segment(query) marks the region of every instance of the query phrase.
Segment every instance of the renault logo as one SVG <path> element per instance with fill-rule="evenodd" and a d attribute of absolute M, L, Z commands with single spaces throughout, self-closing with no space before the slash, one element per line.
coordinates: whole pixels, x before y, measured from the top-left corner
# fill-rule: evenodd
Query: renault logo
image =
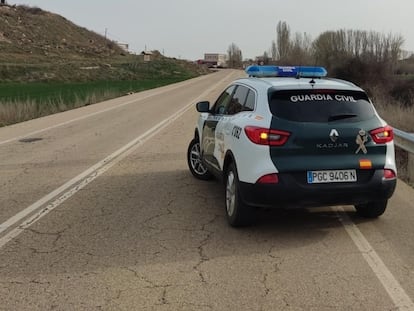
<path fill-rule="evenodd" d="M 332 129 L 329 136 L 332 142 L 336 142 L 339 136 L 339 134 L 337 130 L 336 129 Z"/>

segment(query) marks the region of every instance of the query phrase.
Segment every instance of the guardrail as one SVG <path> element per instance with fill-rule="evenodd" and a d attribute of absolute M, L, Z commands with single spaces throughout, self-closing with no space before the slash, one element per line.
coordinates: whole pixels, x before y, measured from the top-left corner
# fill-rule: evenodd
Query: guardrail
<path fill-rule="evenodd" d="M 414 135 L 405 132 L 394 128 L 394 136 L 395 145 L 400 148 L 408 152 L 408 156 L 407 173 L 409 181 L 410 182 L 414 182 Z"/>

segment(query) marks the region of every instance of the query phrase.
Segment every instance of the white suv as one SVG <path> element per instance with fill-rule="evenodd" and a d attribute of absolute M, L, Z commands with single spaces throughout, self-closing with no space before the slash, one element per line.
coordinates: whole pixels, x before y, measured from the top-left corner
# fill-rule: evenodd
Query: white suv
<path fill-rule="evenodd" d="M 246 70 L 249 77 L 236 80 L 227 87 L 212 106 L 207 102 L 199 102 L 196 106 L 200 114 L 193 138 L 188 147 L 187 158 L 190 171 L 196 178 L 205 180 L 215 176 L 225 182 L 225 203 L 228 222 L 233 226 L 247 225 L 253 221 L 256 207 L 307 207 L 337 205 L 354 205 L 359 214 L 366 217 L 377 217 L 383 214 L 396 186 L 396 170 L 392 129 L 379 117 L 367 95 L 362 89 L 347 81 L 326 78 L 326 70 L 321 67 L 250 66 Z"/>

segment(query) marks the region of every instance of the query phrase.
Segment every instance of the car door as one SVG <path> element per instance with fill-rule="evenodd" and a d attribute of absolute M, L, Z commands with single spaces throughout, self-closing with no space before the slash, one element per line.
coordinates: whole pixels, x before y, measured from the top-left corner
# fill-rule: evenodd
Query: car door
<path fill-rule="evenodd" d="M 222 118 L 216 127 L 214 157 L 217 161 L 221 171 L 224 165 L 224 161 L 227 150 L 231 150 L 234 152 L 233 148 L 239 139 L 240 133 L 243 130 L 240 126 L 240 114 L 243 110 L 249 90 L 248 88 L 242 85 L 238 85 L 233 94 L 230 101 L 227 106 Z"/>
<path fill-rule="evenodd" d="M 208 165 L 212 166 L 217 169 L 219 169 L 218 162 L 214 155 L 215 148 L 216 142 L 216 129 L 217 125 L 224 117 L 236 86 L 235 85 L 231 85 L 221 94 L 213 106 L 209 115 L 204 124 L 201 144 L 202 146 L 202 155 L 204 160 Z"/>

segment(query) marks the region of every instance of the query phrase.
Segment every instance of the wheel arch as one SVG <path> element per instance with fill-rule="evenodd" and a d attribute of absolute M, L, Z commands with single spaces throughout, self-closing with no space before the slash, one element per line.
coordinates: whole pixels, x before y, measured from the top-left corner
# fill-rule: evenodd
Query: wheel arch
<path fill-rule="evenodd" d="M 229 165 L 232 163 L 234 164 L 236 171 L 237 169 L 237 165 L 236 165 L 234 156 L 231 150 L 228 150 L 226 153 L 223 164 L 223 182 L 226 178 L 226 176 Z"/>
<path fill-rule="evenodd" d="M 200 136 L 198 130 L 198 128 L 195 128 L 194 133 L 194 138 L 198 140 L 199 142 L 200 140 Z"/>

